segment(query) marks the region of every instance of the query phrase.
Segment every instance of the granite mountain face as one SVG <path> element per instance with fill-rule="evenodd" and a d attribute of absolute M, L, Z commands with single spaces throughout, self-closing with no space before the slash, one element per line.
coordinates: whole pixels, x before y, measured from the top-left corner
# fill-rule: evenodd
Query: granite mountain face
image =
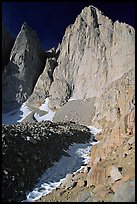
<path fill-rule="evenodd" d="M 2 75 L 2 99 L 3 111 L 6 112 L 11 111 L 17 108 L 25 102 L 31 94 L 35 85 L 36 82 L 40 74 L 43 70 L 45 62 L 45 54 L 43 50 L 41 49 L 39 40 L 36 33 L 26 24 L 28 23 L 24 23 L 21 28 L 21 30 L 18 35 L 16 39 L 10 54 L 10 59 L 8 64 L 4 67 Z"/>
<path fill-rule="evenodd" d="M 135 173 L 135 163 L 134 159 L 135 143 L 135 29 L 126 23 L 114 22 L 93 6 L 89 6 L 84 8 L 78 16 L 73 24 L 67 27 L 62 41 L 57 47 L 47 51 L 42 50 L 37 34 L 25 23 L 23 25 L 13 45 L 13 41 L 9 35 L 6 35 L 4 29 L 2 34 L 3 44 L 7 41 L 12 42 L 2 47 L 4 56 L 6 60 L 3 65 L 2 80 L 2 112 L 9 112 L 19 107 L 25 102 L 31 111 L 32 115 L 38 110 L 40 105 L 44 103 L 45 99 L 49 97 L 49 105 L 50 109 L 56 112 L 52 122 L 74 122 L 81 125 L 92 126 L 102 129 L 101 133 L 98 134 L 96 138 L 100 143 L 93 145 L 88 166 L 94 171 L 89 171 L 85 176 L 85 182 L 88 188 L 94 186 L 93 195 L 98 199 L 90 199 L 91 203 L 95 200 L 107 202 L 114 200 L 119 202 L 119 195 L 122 195 L 121 200 L 128 199 L 128 194 L 123 189 L 119 191 L 119 186 L 124 183 L 124 187 L 128 185 L 124 182 L 134 183 Z M 120 178 L 115 180 L 114 175 L 120 169 L 122 169 Z M 130 201 L 134 202 L 134 194 Z M 66 198 L 62 197 L 62 202 L 66 201 Z M 29 122 L 30 117 L 25 119 Z M 58 191 L 55 195 L 58 197 Z M 116 170 L 114 173 L 111 169 Z"/>
<path fill-rule="evenodd" d="M 91 6 L 89 6 L 82 10 L 81 14 L 77 17 L 73 25 L 71 25 L 67 28 L 60 47 L 60 54 L 58 60 L 58 65 L 55 70 L 53 75 L 54 81 L 51 86 L 49 94 L 50 94 L 50 106 L 58 108 L 66 103 L 69 98 L 71 97 L 75 99 L 85 99 L 95 97 L 99 97 L 112 82 L 120 78 L 126 73 L 132 69 L 134 69 L 134 56 L 135 32 L 133 28 L 127 24 L 121 23 L 117 21 L 113 23 L 109 18 L 105 16 L 97 9 Z M 57 90 L 62 90 L 60 92 Z"/>
<path fill-rule="evenodd" d="M 97 101 L 101 100 L 108 88 L 118 80 L 131 72 L 134 74 L 135 63 L 135 32 L 134 28 L 124 23 L 114 22 L 103 14 L 103 13 L 93 6 L 85 7 L 76 19 L 73 25 L 68 26 L 61 43 L 58 47 L 57 50 L 53 48 L 50 52 L 45 52 L 41 49 L 39 40 L 35 32 L 25 23 L 22 26 L 21 30 L 16 39 L 10 55 L 10 60 L 3 70 L 2 83 L 2 91 L 3 95 L 2 99 L 3 103 L 3 111 L 7 112 L 16 108 L 29 98 L 29 105 L 36 106 L 44 101 L 45 98 L 49 96 L 49 105 L 51 109 L 59 110 L 61 106 L 67 103 L 70 98 L 77 100 L 77 99 L 84 100 L 91 98 L 96 98 L 95 108 L 98 109 Z"/>

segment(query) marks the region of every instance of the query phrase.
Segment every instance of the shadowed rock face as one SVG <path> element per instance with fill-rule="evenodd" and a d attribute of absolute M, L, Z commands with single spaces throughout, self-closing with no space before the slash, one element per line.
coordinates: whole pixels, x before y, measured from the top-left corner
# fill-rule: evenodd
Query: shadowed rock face
<path fill-rule="evenodd" d="M 6 29 L 4 25 L 2 25 L 2 71 L 4 68 L 4 66 L 8 64 L 10 58 L 10 54 L 14 43 L 14 39 L 13 38 L 10 34 L 10 33 L 6 31 Z"/>
<path fill-rule="evenodd" d="M 42 73 L 39 77 L 35 85 L 33 92 L 27 101 L 27 106 L 29 106 L 31 108 L 36 108 L 39 104 L 44 102 L 45 100 L 45 98 L 49 97 L 49 93 L 50 87 L 53 81 L 54 81 L 53 77 L 53 73 L 55 68 L 58 64 L 57 61 L 58 55 L 58 51 L 53 48 L 52 49 L 45 53 L 47 58 L 46 63 L 44 69 Z"/>
<path fill-rule="evenodd" d="M 35 84 L 39 76 L 43 70 L 46 57 L 44 51 L 41 49 L 39 40 L 36 33 L 25 23 L 24 23 L 16 39 L 10 55 L 10 61 L 6 67 L 5 65 L 2 75 L 2 104 L 3 112 L 7 112 L 15 109 L 19 107 L 22 103 L 26 101 L 31 94 L 33 90 Z"/>
<path fill-rule="evenodd" d="M 54 123 L 47 121 L 48 122 L 32 123 L 27 123 L 20 125 L 2 126 L 2 144 L 3 142 L 2 152 L 3 156 L 2 161 L 2 196 L 2 200 L 7 202 L 12 201 L 20 201 L 25 199 L 25 192 L 32 190 L 37 180 L 48 167 L 52 166 L 55 161 L 58 161 L 61 156 L 66 153 L 65 150 L 67 150 L 71 144 L 76 143 L 84 143 L 88 142 L 91 137 L 94 138 L 89 131 L 89 129 L 85 126 L 78 125 L 75 123 L 70 122 L 66 123 Z"/>
<path fill-rule="evenodd" d="M 66 104 L 70 97 L 83 100 L 96 97 L 98 102 L 102 96 L 111 85 L 113 83 L 135 68 L 134 58 L 135 60 L 135 31 L 133 27 L 124 23 L 114 22 L 103 14 L 103 13 L 93 6 L 83 8 L 82 12 L 77 17 L 73 25 L 68 26 L 61 43 L 56 50 L 51 50 L 54 52 L 46 52 L 46 56 L 47 60 L 42 64 L 44 54 L 40 50 L 39 41 L 35 33 L 25 22 L 16 40 L 10 56 L 10 62 L 3 72 L 3 111 L 8 111 L 14 109 L 19 105 L 20 105 L 29 98 L 28 103 L 31 106 L 36 106 L 35 104 L 43 103 L 45 98 L 49 96 L 49 107 L 56 110 L 65 104 Z M 101 112 L 96 108 L 96 112 Z"/>
<path fill-rule="evenodd" d="M 92 6 L 84 8 L 78 16 L 73 24 L 67 27 L 66 31 L 61 43 L 58 47 L 56 51 L 50 53 L 46 53 L 48 59 L 46 62 L 45 67 L 35 86 L 33 93 L 30 97 L 29 104 L 35 105 L 35 102 L 43 102 L 45 98 L 49 96 L 49 106 L 51 109 L 58 110 L 72 98 L 78 100 L 97 98 L 96 101 L 100 101 L 100 98 L 114 82 L 118 80 L 135 68 L 135 31 L 133 27 L 127 24 L 118 22 L 119 21 L 114 22 L 103 14 L 100 10 Z M 98 113 L 100 110 L 97 110 Z"/>

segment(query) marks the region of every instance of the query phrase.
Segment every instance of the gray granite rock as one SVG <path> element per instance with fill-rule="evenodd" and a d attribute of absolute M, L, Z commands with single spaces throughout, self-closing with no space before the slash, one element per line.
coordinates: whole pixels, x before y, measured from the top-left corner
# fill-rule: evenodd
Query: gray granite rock
<path fill-rule="evenodd" d="M 82 100 L 73 100 L 68 102 L 56 112 L 54 117 L 53 120 L 55 122 L 70 121 L 74 121 L 80 124 L 89 125 L 90 125 L 92 120 L 95 113 L 95 108 L 94 106 L 95 98 L 88 98 L 90 99 Z"/>
<path fill-rule="evenodd" d="M 128 180 L 128 181 L 124 183 L 120 186 L 119 187 L 113 197 L 112 202 L 135 202 L 135 178 L 132 178 L 134 179 Z"/>
<path fill-rule="evenodd" d="M 122 174 L 120 172 L 117 167 L 114 166 L 113 165 L 110 173 L 111 177 L 114 181 L 120 180 L 122 178 Z"/>
<path fill-rule="evenodd" d="M 71 97 L 75 99 L 84 99 L 96 97 L 100 96 L 110 84 L 116 80 L 135 67 L 135 29 L 131 26 L 127 24 L 118 22 L 119 21 L 114 22 L 106 16 L 98 9 L 93 6 L 89 6 L 84 8 L 80 14 L 77 17 L 74 23 L 66 28 L 65 34 L 60 45 L 60 53 L 57 61 L 58 65 L 55 69 L 53 75 L 54 81 L 51 86 L 49 93 L 51 95 L 50 102 L 50 106 L 58 109 L 67 102 L 67 100 Z"/>
<path fill-rule="evenodd" d="M 86 190 L 83 190 L 81 191 L 77 194 L 75 194 L 69 198 L 67 202 L 95 202 L 93 200 L 92 193 Z"/>
<path fill-rule="evenodd" d="M 76 202 L 86 202 L 87 199 L 91 197 L 91 192 L 87 191 L 83 191 L 79 193 L 77 197 Z"/>
<path fill-rule="evenodd" d="M 24 23 L 21 28 L 21 30 L 18 35 L 16 39 L 10 55 L 10 62 L 4 67 L 2 75 L 2 110 L 3 112 L 7 112 L 15 109 L 19 107 L 24 102 L 25 102 L 32 93 L 34 87 L 36 82 L 44 67 L 46 58 L 45 52 L 41 49 L 40 43 L 37 35 L 35 31 L 32 30 L 27 24 L 28 23 Z"/>
<path fill-rule="evenodd" d="M 49 97 L 49 92 L 51 85 L 53 81 L 53 74 L 54 70 L 58 63 L 57 64 L 57 59 L 58 55 L 55 49 L 50 50 L 52 51 L 46 52 L 46 56 L 47 58 L 45 66 L 43 71 L 39 77 L 34 87 L 33 93 L 31 95 L 27 101 L 27 105 L 31 108 L 38 107 L 39 104 L 44 102 L 45 98 Z"/>

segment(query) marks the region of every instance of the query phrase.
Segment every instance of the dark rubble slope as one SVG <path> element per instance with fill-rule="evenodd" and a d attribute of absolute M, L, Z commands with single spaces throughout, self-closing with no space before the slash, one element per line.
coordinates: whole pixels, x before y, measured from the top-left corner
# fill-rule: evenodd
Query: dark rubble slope
<path fill-rule="evenodd" d="M 89 141 L 89 139 L 94 139 L 94 136 L 91 136 L 91 134 L 86 126 L 79 125 L 73 122 L 61 123 L 53 123 L 49 121 L 42 122 L 38 123 L 27 123 L 15 125 L 3 125 L 2 128 L 2 182 L 2 201 L 13 202 L 13 201 L 17 202 L 25 199 L 25 193 L 33 188 L 37 180 L 48 167 L 52 166 L 55 161 L 58 161 L 61 156 L 65 154 L 65 150 L 67 150 L 70 145 L 75 142 L 78 143 L 85 143 Z"/>

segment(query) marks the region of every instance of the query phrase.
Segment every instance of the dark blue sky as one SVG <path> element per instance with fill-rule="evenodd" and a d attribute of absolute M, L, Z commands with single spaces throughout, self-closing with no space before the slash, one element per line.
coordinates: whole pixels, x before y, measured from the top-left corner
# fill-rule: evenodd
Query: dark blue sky
<path fill-rule="evenodd" d="M 42 47 L 47 50 L 58 45 L 61 41 L 65 31 L 66 27 L 74 22 L 77 16 L 85 6 L 93 5 L 102 11 L 103 13 L 114 21 L 119 20 L 120 22 L 124 22 L 131 25 L 131 26 L 135 27 L 135 5 L 134 1 L 124 2 L 104 2 L 87 1 L 83 2 L 27 2 L 2 2 L 2 20 L 5 25 L 7 29 L 12 35 L 15 38 L 20 30 L 22 23 L 26 21 L 37 33 L 41 41 Z"/>

